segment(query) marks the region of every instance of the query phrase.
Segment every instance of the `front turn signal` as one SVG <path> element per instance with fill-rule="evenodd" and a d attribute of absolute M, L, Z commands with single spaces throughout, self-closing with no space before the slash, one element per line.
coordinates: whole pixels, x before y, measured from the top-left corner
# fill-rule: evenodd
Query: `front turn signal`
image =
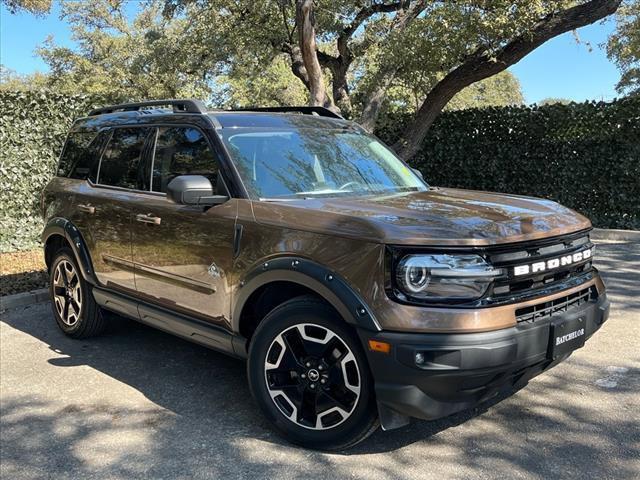
<path fill-rule="evenodd" d="M 388 354 L 389 354 L 391 350 L 391 346 L 389 343 L 375 340 L 370 340 L 368 341 L 369 349 L 372 351 Z"/>

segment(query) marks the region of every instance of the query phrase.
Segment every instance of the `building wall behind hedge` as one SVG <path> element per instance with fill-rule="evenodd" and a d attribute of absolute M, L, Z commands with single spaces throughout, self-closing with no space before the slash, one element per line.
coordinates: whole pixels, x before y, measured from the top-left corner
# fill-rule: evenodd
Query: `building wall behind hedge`
<path fill-rule="evenodd" d="M 411 163 L 421 169 L 430 184 L 539 196 L 556 200 L 587 215 L 599 227 L 640 229 L 640 98 L 629 98 L 610 103 L 591 103 L 534 107 L 505 107 L 467 110 L 443 113 L 432 127 L 421 151 Z M 41 191 L 53 174 L 67 131 L 72 121 L 102 102 L 99 98 L 84 96 L 67 96 L 42 92 L 0 92 L 0 252 L 29 248 L 37 245 L 42 226 L 39 203 Z M 407 118 L 387 118 L 377 133 L 392 144 Z"/>
<path fill-rule="evenodd" d="M 502 107 L 444 112 L 433 125 L 421 151 L 410 163 L 421 170 L 428 182 L 434 185 L 511 193 L 549 198 L 585 214 L 599 228 L 640 229 L 640 97 L 621 99 L 610 103 L 594 102 L 564 105 L 556 104 L 538 107 Z M 393 143 L 406 119 L 393 117 L 376 133 L 389 143 Z"/>

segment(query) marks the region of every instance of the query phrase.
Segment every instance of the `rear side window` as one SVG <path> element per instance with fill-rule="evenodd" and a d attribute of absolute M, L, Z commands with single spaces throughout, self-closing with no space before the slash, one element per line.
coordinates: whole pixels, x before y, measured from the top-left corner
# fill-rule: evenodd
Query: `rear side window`
<path fill-rule="evenodd" d="M 158 129 L 153 167 L 152 190 L 156 192 L 166 192 L 166 187 L 173 178 L 180 175 L 203 175 L 210 179 L 215 188 L 217 179 L 218 165 L 214 154 L 201 131 L 195 128 L 183 127 L 163 127 Z"/>
<path fill-rule="evenodd" d="M 144 166 L 142 161 L 143 149 L 145 141 L 152 129 L 148 128 L 115 128 L 105 150 L 100 163 L 98 183 L 106 185 L 132 189 L 145 189 Z"/>
<path fill-rule="evenodd" d="M 57 175 L 77 179 L 89 179 L 95 183 L 98 166 L 100 149 L 104 136 L 98 134 L 94 131 L 79 131 L 77 132 L 71 132 L 68 136 L 59 163 Z"/>

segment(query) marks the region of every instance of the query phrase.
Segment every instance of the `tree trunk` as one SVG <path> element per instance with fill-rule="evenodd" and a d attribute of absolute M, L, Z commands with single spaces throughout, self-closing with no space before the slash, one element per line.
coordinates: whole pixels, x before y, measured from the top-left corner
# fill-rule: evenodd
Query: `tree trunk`
<path fill-rule="evenodd" d="M 307 89 L 311 88 L 310 87 L 309 78 L 305 67 L 304 62 L 299 46 L 295 45 L 285 44 L 283 47 L 283 51 L 285 51 L 289 56 L 291 60 L 291 70 L 294 75 L 301 80 Z"/>
<path fill-rule="evenodd" d="M 374 89 L 369 95 L 366 103 L 358 121 L 358 123 L 368 131 L 373 132 L 380 112 L 385 101 L 387 92 L 396 74 L 396 69 L 385 72 L 377 78 L 374 83 L 375 85 Z"/>
<path fill-rule="evenodd" d="M 313 0 L 297 0 L 296 5 L 296 23 L 298 30 L 300 50 L 304 64 L 308 79 L 308 87 L 310 94 L 310 106 L 322 106 L 328 108 L 335 108 L 327 93 L 321 66 L 318 59 L 313 14 Z"/>
<path fill-rule="evenodd" d="M 427 133 L 434 121 L 446 105 L 458 91 L 465 87 L 458 88 L 454 85 L 449 85 L 440 81 L 428 94 L 410 125 L 406 128 L 401 137 L 392 147 L 400 157 L 405 160 L 409 160 L 418 152 Z"/>
<path fill-rule="evenodd" d="M 341 65 L 335 69 L 332 69 L 332 77 L 333 79 L 332 84 L 333 98 L 336 105 L 344 116 L 349 118 L 351 116 L 352 108 L 347 80 L 347 72 L 348 66 Z"/>

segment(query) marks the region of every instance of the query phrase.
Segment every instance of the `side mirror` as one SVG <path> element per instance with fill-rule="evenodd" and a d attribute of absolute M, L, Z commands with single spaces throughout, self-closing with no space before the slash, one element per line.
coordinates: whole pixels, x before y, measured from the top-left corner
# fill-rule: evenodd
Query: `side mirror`
<path fill-rule="evenodd" d="M 229 197 L 222 195 L 214 195 L 213 191 L 213 187 L 209 179 L 201 175 L 183 175 L 174 178 L 167 186 L 167 198 L 171 201 L 178 204 L 189 205 L 209 206 L 221 204 L 227 201 Z"/>
<path fill-rule="evenodd" d="M 411 168 L 411 170 L 423 180 L 425 180 L 424 179 L 423 175 L 421 171 L 415 168 Z"/>

